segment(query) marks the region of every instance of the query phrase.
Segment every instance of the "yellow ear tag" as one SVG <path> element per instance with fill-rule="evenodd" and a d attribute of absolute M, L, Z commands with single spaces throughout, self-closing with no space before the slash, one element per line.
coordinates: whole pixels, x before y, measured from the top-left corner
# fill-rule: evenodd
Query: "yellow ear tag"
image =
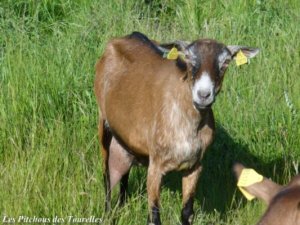
<path fill-rule="evenodd" d="M 174 60 L 178 58 L 179 54 L 179 53 L 177 49 L 178 48 L 173 47 L 169 52 L 167 55 L 167 59 Z"/>
<path fill-rule="evenodd" d="M 247 57 L 246 57 L 242 51 L 240 50 L 237 54 L 235 59 L 236 61 L 236 65 L 239 66 L 247 63 L 248 61 Z"/>
<path fill-rule="evenodd" d="M 246 198 L 250 201 L 256 197 L 254 196 L 245 190 L 243 187 L 247 187 L 256 183 L 263 181 L 263 176 L 259 174 L 253 169 L 243 169 L 239 178 L 237 185 L 240 190 Z"/>

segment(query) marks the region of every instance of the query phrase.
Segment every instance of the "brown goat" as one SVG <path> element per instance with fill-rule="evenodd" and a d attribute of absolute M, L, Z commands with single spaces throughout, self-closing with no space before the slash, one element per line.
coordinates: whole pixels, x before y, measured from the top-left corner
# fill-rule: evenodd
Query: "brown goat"
<path fill-rule="evenodd" d="M 258 225 L 300 225 L 300 175 L 296 175 L 292 180 L 287 186 L 283 186 L 279 185 L 272 181 L 264 177 L 262 181 L 251 185 L 243 188 L 252 195 L 264 201 L 268 206 L 268 208 L 258 223 Z M 238 180 L 240 176 L 242 171 L 245 167 L 239 163 L 234 166 L 234 171 Z"/>
<path fill-rule="evenodd" d="M 101 112 L 99 123 L 99 130 L 100 144 L 104 165 L 103 169 L 106 191 L 106 209 L 110 209 L 110 191 L 121 180 L 120 197 L 121 204 L 124 201 L 128 183 L 128 174 L 133 163 L 148 165 L 147 183 L 148 203 L 149 209 L 148 224 L 160 224 L 159 206 L 160 188 L 163 175 L 172 170 L 180 170 L 184 172 L 182 180 L 183 199 L 182 224 L 192 224 L 193 212 L 193 201 L 197 183 L 201 168 L 200 161 L 204 153 L 213 140 L 215 128 L 214 116 L 211 107 L 217 94 L 220 90 L 225 71 L 230 61 L 234 58 L 238 51 L 242 51 L 249 59 L 258 53 L 258 49 L 236 46 L 226 46 L 213 40 L 204 39 L 188 43 L 180 41 L 169 44 L 159 45 L 140 33 L 135 32 L 128 36 L 111 40 L 108 44 L 103 55 L 96 65 L 95 93 Z M 170 60 L 165 57 L 172 47 L 176 47 L 180 52 L 180 56 L 174 60 Z"/>

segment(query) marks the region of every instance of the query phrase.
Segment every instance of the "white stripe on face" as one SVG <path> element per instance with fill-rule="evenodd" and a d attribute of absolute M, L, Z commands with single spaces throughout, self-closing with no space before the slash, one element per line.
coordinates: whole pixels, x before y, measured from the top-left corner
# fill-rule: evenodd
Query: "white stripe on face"
<path fill-rule="evenodd" d="M 207 92 L 212 90 L 213 86 L 214 86 L 212 81 L 208 73 L 207 72 L 203 72 L 199 80 L 196 81 L 195 86 L 197 90 L 198 91 Z"/>
<path fill-rule="evenodd" d="M 214 83 L 209 75 L 205 70 L 200 77 L 195 83 L 192 89 L 192 91 L 193 101 L 202 106 L 206 106 L 213 102 L 214 98 Z"/>

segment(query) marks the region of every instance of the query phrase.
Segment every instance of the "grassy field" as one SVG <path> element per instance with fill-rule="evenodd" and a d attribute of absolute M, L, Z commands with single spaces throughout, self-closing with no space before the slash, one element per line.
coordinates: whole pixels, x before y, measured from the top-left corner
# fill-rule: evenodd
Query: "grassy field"
<path fill-rule="evenodd" d="M 204 37 L 216 39 L 224 43 L 259 47 L 262 51 L 248 66 L 236 67 L 233 63 L 227 72 L 222 91 L 213 107 L 217 123 L 217 134 L 215 142 L 203 161 L 204 169 L 199 182 L 195 208 L 195 224 L 254 225 L 266 207 L 258 201 L 247 202 L 237 190 L 231 168 L 233 161 L 239 161 L 280 183 L 286 183 L 294 175 L 298 173 L 300 156 L 300 0 L 283 1 L 263 0 L 239 1 L 159 0 L 155 1 L 89 0 L 1 0 L 0 7 L 0 223 L 10 220 L 17 222 L 23 216 L 49 219 L 60 218 L 63 224 L 68 223 L 69 216 L 84 218 L 92 216 L 102 218 L 102 224 L 146 224 L 147 206 L 145 182 L 146 174 L 143 168 L 134 169 L 130 176 L 130 199 L 123 209 L 115 209 L 108 215 L 104 215 L 104 195 L 101 172 L 101 161 L 97 136 L 97 122 L 98 112 L 93 91 L 94 67 L 109 38 L 126 35 L 136 30 L 146 33 L 151 38 L 165 42 L 177 39 L 192 40 Z M 178 224 L 180 220 L 181 200 L 181 182 L 175 172 L 165 177 L 162 195 L 162 220 L 164 224 Z"/>

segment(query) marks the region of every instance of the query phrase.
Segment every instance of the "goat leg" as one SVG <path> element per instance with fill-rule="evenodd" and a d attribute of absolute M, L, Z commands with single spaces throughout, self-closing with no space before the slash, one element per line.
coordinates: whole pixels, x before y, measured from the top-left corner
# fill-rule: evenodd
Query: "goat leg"
<path fill-rule="evenodd" d="M 161 225 L 160 214 L 159 210 L 160 202 L 159 204 L 160 194 L 160 189 L 162 177 L 162 173 L 159 169 L 159 166 L 154 164 L 152 160 L 150 160 L 147 177 L 147 183 L 148 203 L 149 212 L 148 216 L 148 220 L 147 224 L 150 225 Z"/>
<path fill-rule="evenodd" d="M 194 210 L 193 212 L 194 195 L 195 197 L 196 188 L 199 176 L 202 169 L 200 163 L 198 163 L 190 170 L 186 171 L 182 178 L 183 206 L 181 213 L 182 225 L 191 225 L 193 222 Z"/>
<path fill-rule="evenodd" d="M 104 120 L 100 119 L 98 130 L 99 131 L 100 147 L 102 158 L 103 164 L 102 162 L 103 167 L 102 168 L 104 181 L 105 193 L 105 199 L 106 197 L 105 206 L 105 212 L 110 211 L 111 207 L 111 192 L 110 183 L 109 164 L 109 148 L 112 138 L 112 134 L 109 129 L 110 128 L 106 127 L 105 122 Z"/>
<path fill-rule="evenodd" d="M 120 181 L 120 190 L 119 203 L 121 207 L 124 204 L 127 190 L 128 188 L 128 181 L 130 169 L 132 165 L 133 159 L 134 161 L 134 156 L 127 152 L 117 141 L 113 136 L 109 150 L 109 170 L 110 184 L 110 188 L 113 189 L 116 184 Z"/>

